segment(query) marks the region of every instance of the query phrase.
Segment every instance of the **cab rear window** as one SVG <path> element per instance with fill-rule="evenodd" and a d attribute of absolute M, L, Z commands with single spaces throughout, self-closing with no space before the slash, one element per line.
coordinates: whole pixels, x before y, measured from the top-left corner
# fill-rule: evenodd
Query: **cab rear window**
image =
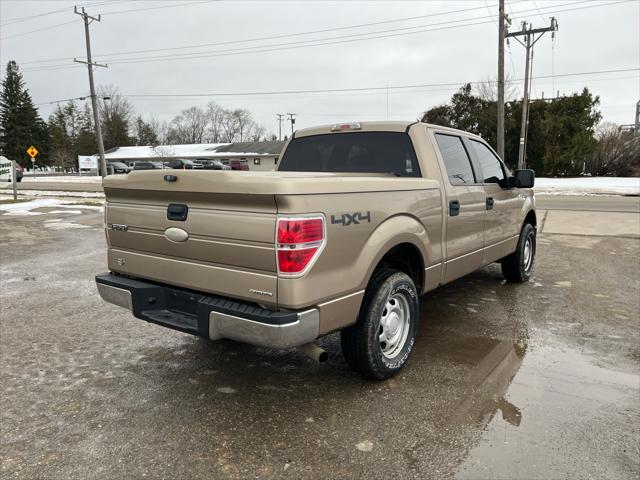
<path fill-rule="evenodd" d="M 289 143 L 280 162 L 279 171 L 306 172 L 380 173 L 387 173 L 405 177 L 417 177 L 421 176 L 415 152 L 409 136 L 403 132 L 353 132 L 310 136 L 295 138 Z"/>

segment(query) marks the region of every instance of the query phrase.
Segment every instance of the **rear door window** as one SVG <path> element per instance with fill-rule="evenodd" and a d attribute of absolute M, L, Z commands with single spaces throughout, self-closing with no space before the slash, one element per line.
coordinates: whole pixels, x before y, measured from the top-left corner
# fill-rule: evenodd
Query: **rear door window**
<path fill-rule="evenodd" d="M 459 136 L 436 133 L 435 137 L 443 159 L 449 180 L 452 185 L 464 185 L 477 183 L 476 181 L 469 157 L 461 139 Z"/>
<path fill-rule="evenodd" d="M 388 173 L 403 177 L 417 177 L 421 175 L 416 156 L 411 140 L 405 132 L 352 132 L 309 136 L 296 138 L 291 141 L 285 151 L 280 161 L 279 171 L 316 172 L 373 173 Z"/>

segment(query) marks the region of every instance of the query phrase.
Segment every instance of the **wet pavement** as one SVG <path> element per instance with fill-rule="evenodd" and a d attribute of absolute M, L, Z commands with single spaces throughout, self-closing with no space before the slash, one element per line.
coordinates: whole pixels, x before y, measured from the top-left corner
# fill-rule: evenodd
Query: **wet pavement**
<path fill-rule="evenodd" d="M 68 212 L 21 216 L 0 215 L 1 304 L 0 343 L 0 477 L 5 478 L 391 478 L 636 478 L 640 477 L 640 241 L 633 233 L 618 237 L 540 233 L 534 280 L 524 285 L 505 284 L 495 264 L 424 296 L 419 337 L 410 362 L 400 375 L 386 382 L 367 382 L 350 371 L 341 357 L 337 334 L 319 341 L 331 356 L 327 364 L 317 365 L 295 350 L 275 351 L 227 341 L 213 343 L 133 319 L 126 311 L 100 301 L 92 277 L 105 269 L 106 258 L 101 213 L 78 206 Z"/>

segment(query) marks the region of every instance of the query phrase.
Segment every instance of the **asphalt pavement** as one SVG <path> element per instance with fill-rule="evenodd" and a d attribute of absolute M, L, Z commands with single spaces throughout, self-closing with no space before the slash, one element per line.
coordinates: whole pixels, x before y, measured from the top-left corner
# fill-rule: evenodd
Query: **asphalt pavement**
<path fill-rule="evenodd" d="M 542 211 L 535 274 L 529 284 L 506 284 L 494 264 L 426 295 L 421 302 L 421 326 L 413 357 L 400 375 L 386 382 L 365 381 L 348 369 L 341 357 L 338 334 L 325 337 L 318 342 L 330 353 L 328 364 L 316 364 L 295 350 L 276 351 L 227 341 L 211 342 L 140 321 L 98 297 L 92 276 L 106 270 L 106 252 L 101 213 L 78 205 L 65 214 L 48 207 L 24 216 L 0 215 L 0 477 L 25 479 L 210 478 L 407 478 L 516 479 L 581 478 L 623 479 L 640 477 L 640 241 L 637 231 L 638 214 L 626 213 L 621 217 L 595 212 Z M 599 230 L 579 230 L 584 221 L 579 215 L 593 215 Z"/>
<path fill-rule="evenodd" d="M 627 212 L 640 213 L 640 196 L 606 195 L 554 195 L 536 194 L 536 202 L 537 208 L 544 210 L 586 211 L 615 212 Z"/>

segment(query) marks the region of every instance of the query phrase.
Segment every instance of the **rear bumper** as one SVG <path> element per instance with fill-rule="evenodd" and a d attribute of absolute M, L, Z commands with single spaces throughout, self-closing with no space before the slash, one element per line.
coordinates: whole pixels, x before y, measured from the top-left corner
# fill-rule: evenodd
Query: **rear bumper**
<path fill-rule="evenodd" d="M 284 348 L 302 345 L 317 339 L 319 332 L 319 310 L 314 308 L 301 311 L 275 311 L 259 307 L 253 304 L 169 286 L 155 282 L 136 280 L 109 273 L 96 275 L 96 283 L 99 294 L 105 301 L 128 309 L 136 318 L 177 330 L 215 340 L 225 338 L 262 346 L 276 348 Z"/>

